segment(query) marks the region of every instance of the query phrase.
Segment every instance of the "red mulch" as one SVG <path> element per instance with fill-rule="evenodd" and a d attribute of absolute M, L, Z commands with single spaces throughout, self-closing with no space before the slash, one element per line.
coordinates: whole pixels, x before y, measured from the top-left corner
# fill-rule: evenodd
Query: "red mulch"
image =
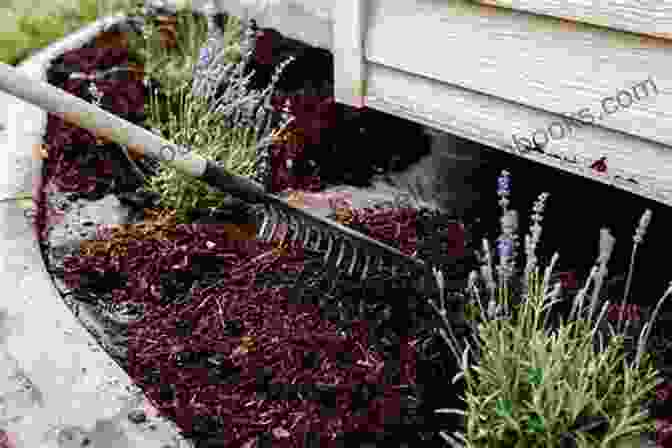
<path fill-rule="evenodd" d="M 92 271 L 128 273 L 127 286 L 114 291 L 114 301 L 144 304 L 143 318 L 128 328 L 128 371 L 162 411 L 169 415 L 188 433 L 193 429 L 194 416 L 207 416 L 218 419 L 222 446 L 238 447 L 263 432 L 283 433 L 273 446 L 302 447 L 306 432 L 320 435 L 320 446 L 335 446 L 334 438 L 338 432 L 381 432 L 400 418 L 399 393 L 392 384 L 385 384 L 385 365 L 381 355 L 369 351 L 367 321 L 355 322 L 352 333 L 342 337 L 334 323 L 321 319 L 318 306 L 289 304 L 286 290 L 256 288 L 253 282 L 257 274 L 264 271 L 300 271 L 304 264 L 300 247 L 277 253 L 271 244 L 252 241 L 231 242 L 218 225 L 176 225 L 173 240 L 129 240 L 126 256 L 73 257 L 66 261 L 68 286 L 78 287 L 79 273 Z M 191 267 L 190 259 L 200 255 L 216 255 L 221 261 L 222 287 L 194 290 L 187 304 L 162 305 L 160 273 L 168 271 L 188 271 Z M 282 396 L 319 383 L 335 385 L 334 410 L 320 405 L 319 400 L 286 400 Z M 372 384 L 382 388 L 383 396 L 370 402 L 363 413 L 354 413 L 352 400 L 353 384 Z M 415 352 L 406 339 L 400 346 L 401 384 L 415 384 Z M 220 375 L 214 365 L 189 368 L 179 364 L 189 353 L 205 353 L 211 356 L 220 356 Z M 263 369 L 272 369 L 267 381 L 279 396 L 264 399 L 256 395 L 264 390 L 258 379 Z M 311 352 L 318 354 L 318 365 L 303 365 L 303 355 Z M 151 384 L 151 371 L 159 371 L 160 384 Z M 345 366 L 338 362 L 345 352 L 353 356 Z M 226 382 L 223 377 L 232 372 L 238 372 L 235 381 Z M 232 321 L 242 326 L 238 334 L 230 332 Z M 189 331 L 184 331 L 183 323 L 188 323 Z M 302 393 L 306 396 L 311 392 L 304 389 Z"/>
<path fill-rule="evenodd" d="M 298 190 L 311 191 L 319 191 L 322 186 L 320 177 L 316 175 L 300 175 L 287 168 L 286 160 L 291 160 L 297 165 L 306 159 L 305 149 L 306 145 L 319 143 L 322 131 L 330 126 L 334 126 L 336 121 L 336 114 L 334 98 L 303 95 L 294 95 L 288 96 L 278 95 L 273 98 L 272 103 L 276 110 L 281 110 L 285 107 L 295 119 L 288 127 L 278 144 L 271 145 L 271 157 L 272 172 L 270 192 L 280 192 L 289 188 Z"/>
<path fill-rule="evenodd" d="M 334 323 L 321 319 L 317 305 L 291 305 L 284 290 L 256 288 L 253 283 L 256 274 L 265 270 L 300 271 L 304 265 L 301 248 L 291 248 L 285 253 L 274 252 L 271 245 L 253 241 L 231 241 L 222 226 L 176 225 L 171 239 L 130 239 L 125 255 L 82 256 L 66 258 L 67 283 L 74 288 L 84 272 L 125 273 L 129 277 L 123 288 L 114 290 L 114 301 L 143 304 L 143 317 L 128 328 L 128 373 L 140 384 L 159 409 L 171 416 L 186 433 L 204 435 L 203 416 L 216 423 L 214 437 L 228 447 L 245 446 L 262 433 L 270 433 L 275 439 L 272 446 L 304 447 L 306 435 L 317 435 L 319 446 L 334 446 L 336 433 L 376 433 L 400 418 L 399 393 L 393 384 L 384 384 L 385 365 L 381 355 L 369 350 L 367 321 L 356 322 L 348 336 L 340 336 Z M 100 166 L 96 176 L 83 175 L 76 156 L 87 151 L 96 142 L 92 134 L 50 115 L 46 140 L 49 145 L 49 157 L 45 166 L 45 180 L 52 180 L 61 191 L 91 191 L 98 177 L 109 175 L 109 166 Z M 160 278 L 161 272 L 187 272 L 194 256 L 215 255 L 222 263 L 222 285 L 217 288 L 194 289 L 187 303 L 166 305 Z M 68 52 L 62 59 L 83 73 L 126 62 L 115 49 L 84 49 Z M 128 80 L 98 85 L 107 93 L 115 89 L 116 100 L 109 108 L 122 114 L 139 111 L 138 81 Z M 414 384 L 415 355 L 409 340 L 403 340 L 400 346 L 402 384 Z M 357 384 L 379 385 L 383 394 L 363 405 L 363 411 L 357 413 L 353 406 L 353 386 Z M 300 157 L 301 144 L 300 140 L 273 148 L 277 159 Z M 85 96 L 86 82 L 69 80 L 61 87 L 76 95 Z M 190 356 L 207 363 L 196 369 L 182 365 Z M 321 383 L 334 386 L 333 390 L 315 394 L 314 387 Z M 316 353 L 316 364 L 304 363 L 305 353 Z M 307 182 L 290 182 L 297 188 L 315 188 Z M 229 333 L 231 323 L 237 323 L 242 333 Z M 207 357 L 219 357 L 220 366 L 208 363 Z M 238 373 L 234 381 L 224 379 L 230 373 Z M 260 372 L 264 369 L 268 377 L 262 383 Z M 346 354 L 352 354 L 348 363 L 341 360 Z"/>
<path fill-rule="evenodd" d="M 211 436 L 220 446 L 252 448 L 258 436 L 265 435 L 278 447 L 306 447 L 306 436 L 317 436 L 316 446 L 336 446 L 335 435 L 346 433 L 380 433 L 400 419 L 400 394 L 395 384 L 386 384 L 384 356 L 369 349 L 367 321 L 355 321 L 350 333 L 342 337 L 334 323 L 321 318 L 318 306 L 290 304 L 285 289 L 255 287 L 254 280 L 259 273 L 270 271 L 297 272 L 303 269 L 304 257 L 300 247 L 278 253 L 272 245 L 253 241 L 231 241 L 230 234 L 223 226 L 176 225 L 171 238 L 151 240 L 139 238 L 129 241 L 126 255 L 71 257 L 66 262 L 69 286 L 76 286 L 82 273 L 93 271 L 104 273 L 118 272 L 128 274 L 127 285 L 114 291 L 114 301 L 143 304 L 143 317 L 128 327 L 128 372 L 143 388 L 157 408 L 173 418 L 185 433 L 203 437 L 211 424 Z M 291 111 L 297 117 L 286 140 L 272 146 L 272 192 L 290 188 L 317 192 L 320 186 L 319 177 L 294 177 L 284 162 L 288 159 L 302 160 L 305 143 L 319 141 L 321 130 L 333 123 L 333 98 L 292 97 L 275 98 L 278 105 L 289 99 Z M 51 180 L 62 191 L 92 191 L 99 179 L 112 175 L 110 165 L 100 160 L 94 174 L 83 174 L 75 155 L 96 143 L 92 134 L 50 115 L 47 130 L 49 158 L 45 166 L 45 180 Z M 352 210 L 350 225 L 411 255 L 417 250 L 416 210 Z M 160 273 L 189 271 L 194 257 L 210 255 L 221 260 L 221 286 L 193 290 L 185 304 L 166 304 Z M 144 105 L 144 88 L 138 80 L 116 80 L 96 83 L 111 101 L 105 106 L 123 117 L 138 117 Z M 63 55 L 63 62 L 84 73 L 129 62 L 124 49 L 76 49 Z M 413 342 L 404 337 L 399 345 L 401 365 L 401 384 L 415 384 L 416 364 Z M 354 386 L 364 384 L 377 385 L 382 394 L 358 406 Z M 669 446 L 670 421 L 657 418 L 658 446 Z M 464 255 L 464 231 L 455 227 L 450 245 L 456 257 Z M 86 81 L 74 80 L 60 86 L 72 94 L 85 97 Z M 334 388 L 315 393 L 315 385 L 330 385 Z M 52 213 L 42 205 L 39 213 Z"/>

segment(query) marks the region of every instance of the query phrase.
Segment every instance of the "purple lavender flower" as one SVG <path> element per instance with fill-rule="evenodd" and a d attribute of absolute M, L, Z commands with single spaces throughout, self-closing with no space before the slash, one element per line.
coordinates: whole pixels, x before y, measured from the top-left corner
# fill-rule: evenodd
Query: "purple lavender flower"
<path fill-rule="evenodd" d="M 497 191 L 498 195 L 508 194 L 510 191 L 510 178 L 507 173 L 503 173 L 502 176 L 498 177 L 497 182 L 498 186 L 498 190 Z"/>
<path fill-rule="evenodd" d="M 202 65 L 207 65 L 209 61 L 210 55 L 209 48 L 205 47 L 200 49 L 199 62 Z"/>
<path fill-rule="evenodd" d="M 498 253 L 500 257 L 509 257 L 512 255 L 513 251 L 513 244 L 511 240 L 509 239 L 499 239 L 497 242 L 497 247 Z"/>

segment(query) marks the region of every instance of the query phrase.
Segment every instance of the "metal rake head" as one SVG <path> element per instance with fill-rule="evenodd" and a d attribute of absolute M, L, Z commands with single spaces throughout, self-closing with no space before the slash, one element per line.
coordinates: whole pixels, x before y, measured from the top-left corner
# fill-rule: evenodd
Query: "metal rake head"
<path fill-rule="evenodd" d="M 337 223 L 313 214 L 307 210 L 296 208 L 284 200 L 273 196 L 273 202 L 266 204 L 260 214 L 257 238 L 263 241 L 275 241 L 295 243 L 305 248 L 322 253 L 324 264 L 332 264 L 339 269 L 344 269 L 350 277 L 357 276 L 364 281 L 371 273 L 381 271 L 384 266 L 390 266 L 394 274 L 404 265 L 417 269 L 425 269 L 425 263 L 421 260 L 404 254 L 396 249 Z"/>

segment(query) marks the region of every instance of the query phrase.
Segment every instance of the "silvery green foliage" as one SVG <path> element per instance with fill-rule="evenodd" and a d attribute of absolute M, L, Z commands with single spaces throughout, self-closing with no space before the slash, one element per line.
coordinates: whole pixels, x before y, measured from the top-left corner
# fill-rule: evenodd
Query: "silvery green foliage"
<path fill-rule="evenodd" d="M 274 113 L 271 102 L 277 84 L 284 69 L 294 58 L 290 58 L 278 66 L 269 85 L 261 91 L 253 90 L 248 87 L 254 71 L 245 74 L 247 67 L 251 64 L 255 47 L 257 27 L 254 21 L 250 21 L 246 27 L 241 45 L 242 59 L 237 63 L 228 63 L 224 60 L 225 52 L 222 30 L 217 26 L 213 15 L 208 15 L 208 36 L 195 65 L 192 92 L 196 96 L 204 97 L 209 105 L 208 112 L 217 112 L 223 116 L 224 126 L 231 128 L 251 128 L 255 130 L 257 138 L 256 181 L 268 186 L 270 171 L 270 146 L 272 139 L 272 132 L 275 127 L 285 128 L 293 118 L 289 115 Z"/>

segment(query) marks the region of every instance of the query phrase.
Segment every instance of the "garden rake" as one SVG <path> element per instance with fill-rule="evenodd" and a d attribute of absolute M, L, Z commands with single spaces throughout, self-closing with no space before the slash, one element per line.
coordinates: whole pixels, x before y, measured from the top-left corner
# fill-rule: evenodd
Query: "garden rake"
<path fill-rule="evenodd" d="M 401 268 L 407 272 L 417 272 L 425 279 L 432 279 L 432 270 L 428 263 L 416 257 L 406 255 L 397 249 L 305 209 L 296 207 L 286 200 L 269 193 L 257 182 L 231 173 L 215 163 L 196 154 L 187 147 L 176 145 L 155 134 L 43 81 L 32 79 L 13 67 L 0 62 L 0 90 L 53 114 L 72 124 L 88 130 L 98 137 L 107 139 L 125 147 L 138 156 L 148 155 L 168 163 L 181 172 L 199 179 L 216 188 L 250 203 L 261 205 L 260 224 L 257 228 L 257 239 L 270 242 L 277 234 L 278 227 L 287 226 L 282 239 L 302 243 L 304 247 L 323 253 L 325 264 L 332 264 L 363 280 L 368 276 L 384 267 L 390 267 L 393 273 L 399 273 Z M 433 281 L 424 281 L 425 287 L 430 288 Z"/>

